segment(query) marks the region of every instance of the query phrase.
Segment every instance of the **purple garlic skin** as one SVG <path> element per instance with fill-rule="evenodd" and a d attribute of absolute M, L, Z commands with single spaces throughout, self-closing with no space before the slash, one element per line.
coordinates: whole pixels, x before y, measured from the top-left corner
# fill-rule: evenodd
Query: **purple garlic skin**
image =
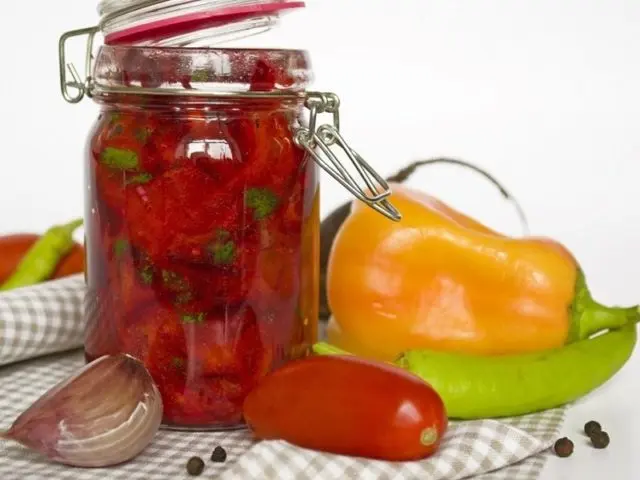
<path fill-rule="evenodd" d="M 19 443 L 44 455 L 52 461 L 79 467 L 107 467 L 127 462 L 141 453 L 151 442 L 160 427 L 163 411 L 161 396 L 151 376 L 141 362 L 127 355 L 115 355 L 102 357 L 87 365 L 76 374 L 52 388 L 16 419 L 10 429 L 0 436 Z"/>

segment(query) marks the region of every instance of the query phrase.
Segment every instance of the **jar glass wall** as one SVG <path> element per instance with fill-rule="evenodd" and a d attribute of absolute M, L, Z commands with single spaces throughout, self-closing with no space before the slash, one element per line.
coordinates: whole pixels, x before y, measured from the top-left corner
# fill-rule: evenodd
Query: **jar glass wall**
<path fill-rule="evenodd" d="M 106 89 L 94 98 L 102 108 L 87 145 L 86 178 L 87 283 L 85 348 L 87 360 L 122 351 L 142 360 L 156 381 L 163 397 L 166 425 L 182 428 L 232 428 L 242 425 L 242 401 L 261 377 L 289 360 L 305 355 L 317 336 L 319 277 L 319 195 L 317 166 L 294 141 L 294 131 L 304 103 L 300 96 L 311 77 L 306 55 L 300 51 L 148 48 L 103 46 L 97 56 L 94 81 Z M 128 87 L 155 89 L 152 94 L 130 94 Z M 218 91 L 220 96 L 201 96 L 198 91 Z"/>

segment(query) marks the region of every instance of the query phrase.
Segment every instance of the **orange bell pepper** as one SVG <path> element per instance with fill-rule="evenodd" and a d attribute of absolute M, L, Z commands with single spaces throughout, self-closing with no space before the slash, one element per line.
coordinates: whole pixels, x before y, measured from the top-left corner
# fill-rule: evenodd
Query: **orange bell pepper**
<path fill-rule="evenodd" d="M 348 217 L 336 236 L 327 267 L 327 296 L 333 316 L 328 327 L 328 342 L 353 353 L 380 360 L 391 360 L 407 349 L 431 349 L 493 355 L 538 351 L 558 347 L 608 328 L 615 328 L 638 320 L 638 307 L 623 308 L 603 306 L 592 299 L 578 263 L 570 252 L 558 242 L 545 238 L 512 238 L 494 231 L 433 197 L 393 183 L 392 203 L 403 213 L 402 222 L 390 222 L 365 205 L 355 202 Z"/>

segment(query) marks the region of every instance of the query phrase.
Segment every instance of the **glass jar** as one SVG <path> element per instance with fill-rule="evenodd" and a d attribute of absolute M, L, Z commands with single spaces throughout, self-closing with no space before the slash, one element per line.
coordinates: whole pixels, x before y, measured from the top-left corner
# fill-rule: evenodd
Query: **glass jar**
<path fill-rule="evenodd" d="M 262 377 L 288 361 L 306 355 L 317 338 L 319 283 L 319 232 L 320 228 L 319 165 L 371 207 L 397 221 L 400 215 L 388 201 L 388 185 L 344 141 L 339 131 L 338 100 L 335 95 L 305 92 L 313 77 L 307 52 L 292 50 L 174 47 L 120 43 L 101 46 L 84 82 L 71 67 L 74 82 L 68 82 L 64 74 L 64 41 L 78 34 L 89 34 L 88 52 L 92 52 L 94 28 L 63 35 L 61 42 L 62 89 L 66 99 L 74 103 L 89 94 L 102 108 L 88 140 L 86 159 L 86 219 L 87 280 L 85 351 L 87 362 L 105 355 L 125 352 L 143 361 L 162 392 L 166 428 L 223 429 L 242 426 L 242 401 Z M 355 169 L 353 176 L 331 150 L 340 147 Z M 333 123 L 321 126 L 317 120 L 320 113 L 332 113 Z M 81 93 L 73 97 L 70 85 Z"/>

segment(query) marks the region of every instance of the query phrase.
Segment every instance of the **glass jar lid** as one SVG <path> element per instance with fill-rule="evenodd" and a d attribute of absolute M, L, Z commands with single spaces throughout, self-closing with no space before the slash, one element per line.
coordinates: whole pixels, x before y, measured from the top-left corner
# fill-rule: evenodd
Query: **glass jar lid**
<path fill-rule="evenodd" d="M 304 2 L 293 0 L 102 0 L 97 8 L 101 18 L 99 27 L 105 38 L 105 44 L 148 45 L 170 47 L 199 46 L 209 46 L 261 33 L 270 29 L 277 24 L 281 15 L 292 10 L 304 7 Z"/>

